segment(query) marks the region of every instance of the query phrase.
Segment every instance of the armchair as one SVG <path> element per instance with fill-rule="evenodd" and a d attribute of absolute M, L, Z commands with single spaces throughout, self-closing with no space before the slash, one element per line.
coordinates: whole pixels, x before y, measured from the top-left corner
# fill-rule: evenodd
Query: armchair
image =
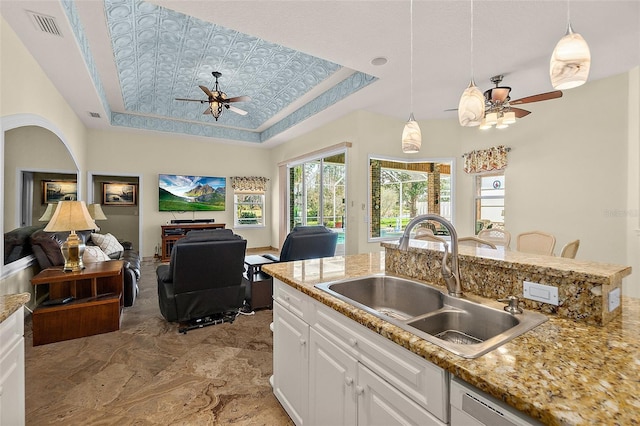
<path fill-rule="evenodd" d="M 163 317 L 170 322 L 201 322 L 214 316 L 222 317 L 226 314 L 233 311 L 237 312 L 243 305 L 245 296 L 245 287 L 242 281 L 244 266 L 244 259 L 247 241 L 226 228 L 221 230 L 192 231 L 185 237 L 176 242 L 172 250 L 170 264 L 159 266 L 156 271 L 157 275 L 159 306 Z M 179 330 L 184 332 L 192 327 Z M 227 321 L 233 321 L 234 317 Z"/>
<path fill-rule="evenodd" d="M 324 226 L 297 226 L 288 234 L 281 250 L 279 258 L 270 254 L 262 255 L 265 257 L 276 262 L 311 259 L 317 258 L 334 256 L 337 243 L 338 234 L 333 232 Z"/>

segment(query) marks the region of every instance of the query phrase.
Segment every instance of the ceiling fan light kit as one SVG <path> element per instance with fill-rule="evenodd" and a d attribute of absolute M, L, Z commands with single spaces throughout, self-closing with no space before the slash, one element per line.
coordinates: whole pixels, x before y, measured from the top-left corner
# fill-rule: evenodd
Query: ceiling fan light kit
<path fill-rule="evenodd" d="M 556 89 L 562 90 L 574 88 L 583 84 L 587 81 L 590 68 L 591 57 L 588 45 L 582 36 L 574 32 L 569 22 L 566 35 L 559 40 L 552 54 L 550 62 L 550 75 L 552 86 Z"/>
<path fill-rule="evenodd" d="M 235 102 L 245 102 L 250 101 L 250 97 L 246 96 L 241 96 L 228 98 L 225 92 L 220 89 L 218 79 L 223 75 L 219 72 L 215 71 L 211 73 L 215 79 L 214 89 L 210 90 L 205 86 L 199 84 L 199 88 L 207 95 L 208 99 L 206 100 L 202 100 L 179 98 L 175 98 L 175 100 L 182 101 L 199 102 L 203 104 L 208 103 L 209 105 L 203 114 L 211 114 L 217 122 L 222 113 L 224 108 L 228 109 L 240 115 L 247 115 L 246 111 L 230 105 L 228 104 Z"/>

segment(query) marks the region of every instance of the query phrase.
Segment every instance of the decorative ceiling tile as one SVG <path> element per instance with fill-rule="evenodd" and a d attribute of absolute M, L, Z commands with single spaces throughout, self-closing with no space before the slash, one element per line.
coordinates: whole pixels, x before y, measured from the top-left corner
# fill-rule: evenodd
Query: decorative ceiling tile
<path fill-rule="evenodd" d="M 252 36 L 139 0 L 104 0 L 104 9 L 125 111 L 112 111 L 106 100 L 77 12 L 72 0 L 63 0 L 66 12 L 105 107 L 111 118 L 111 125 L 253 142 L 263 142 L 374 82 L 377 78 L 355 71 L 347 78 L 261 132 L 256 130 L 318 85 L 342 69 L 340 65 Z M 198 86 L 214 87 L 213 71 L 222 72 L 218 84 L 228 97 L 247 95 L 252 100 L 233 104 L 249 113 L 244 116 L 225 110 L 217 123 L 210 114 L 203 114 L 207 108 L 207 96 Z M 175 98 L 200 99 L 205 103 L 176 101 Z"/>

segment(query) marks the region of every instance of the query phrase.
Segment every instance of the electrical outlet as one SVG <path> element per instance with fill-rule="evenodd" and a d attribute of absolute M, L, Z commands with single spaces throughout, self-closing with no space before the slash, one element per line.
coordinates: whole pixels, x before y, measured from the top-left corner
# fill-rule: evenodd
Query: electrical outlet
<path fill-rule="evenodd" d="M 546 303 L 551 304 L 557 306 L 559 302 L 558 301 L 558 287 L 550 286 L 532 282 L 527 281 L 523 281 L 523 297 L 528 299 Z"/>
<path fill-rule="evenodd" d="M 620 288 L 615 288 L 608 293 L 608 308 L 609 312 L 613 311 L 614 310 L 620 306 Z"/>

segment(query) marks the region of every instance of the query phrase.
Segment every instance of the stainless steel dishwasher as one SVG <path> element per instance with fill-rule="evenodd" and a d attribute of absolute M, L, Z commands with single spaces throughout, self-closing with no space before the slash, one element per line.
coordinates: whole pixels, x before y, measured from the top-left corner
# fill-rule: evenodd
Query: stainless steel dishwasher
<path fill-rule="evenodd" d="M 542 424 L 511 407 L 504 403 L 455 377 L 452 377 L 450 385 L 451 426 L 517 426 L 540 425 Z"/>

